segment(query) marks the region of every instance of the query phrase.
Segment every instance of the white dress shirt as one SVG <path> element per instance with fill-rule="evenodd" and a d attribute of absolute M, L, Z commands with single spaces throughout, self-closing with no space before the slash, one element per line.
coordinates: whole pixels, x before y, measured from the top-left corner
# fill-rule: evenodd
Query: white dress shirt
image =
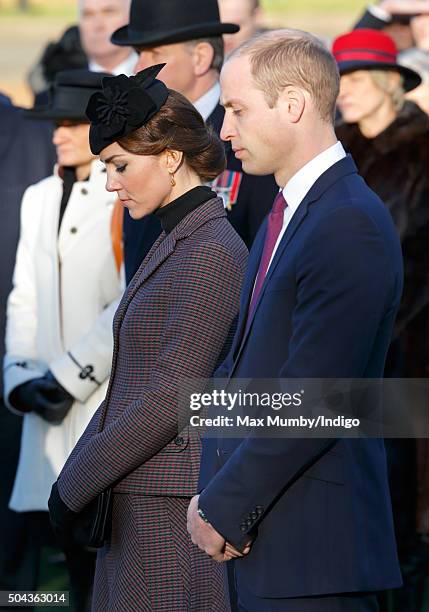
<path fill-rule="evenodd" d="M 287 204 L 284 214 L 283 226 L 277 241 L 270 261 L 270 266 L 282 238 L 293 216 L 311 188 L 324 172 L 347 155 L 341 143 L 338 140 L 336 143 L 315 157 L 298 171 L 288 182 L 282 191 Z"/>
<path fill-rule="evenodd" d="M 221 91 L 219 82 L 217 82 L 211 89 L 194 103 L 195 108 L 199 111 L 205 122 L 213 112 L 218 104 L 219 103 Z"/>
<path fill-rule="evenodd" d="M 135 73 L 134 69 L 137 63 L 138 57 L 136 53 L 133 50 L 128 57 L 124 61 L 119 64 L 112 70 L 107 70 L 96 62 L 92 61 L 89 61 L 89 70 L 95 72 L 109 72 L 113 75 L 116 76 L 121 74 L 125 74 L 127 76 L 131 76 Z"/>

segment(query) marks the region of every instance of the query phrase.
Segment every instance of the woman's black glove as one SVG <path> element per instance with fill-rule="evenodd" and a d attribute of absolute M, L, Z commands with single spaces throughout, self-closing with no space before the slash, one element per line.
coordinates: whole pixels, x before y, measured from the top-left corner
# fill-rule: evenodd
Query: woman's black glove
<path fill-rule="evenodd" d="M 61 498 L 58 489 L 57 482 L 55 482 L 52 487 L 50 496 L 48 503 L 50 521 L 55 535 L 60 545 L 65 546 L 71 538 L 71 531 L 74 521 L 78 514 L 71 510 Z"/>
<path fill-rule="evenodd" d="M 49 370 L 43 377 L 36 378 L 20 385 L 13 390 L 9 399 L 10 403 L 18 410 L 22 412 L 29 412 L 34 411 L 45 420 L 54 424 L 60 424 L 65 417 L 73 404 L 74 399 L 61 385 Z"/>

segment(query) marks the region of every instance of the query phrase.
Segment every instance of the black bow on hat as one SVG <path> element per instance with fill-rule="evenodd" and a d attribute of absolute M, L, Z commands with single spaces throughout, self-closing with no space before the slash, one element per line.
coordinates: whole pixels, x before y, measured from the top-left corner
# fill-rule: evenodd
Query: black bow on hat
<path fill-rule="evenodd" d="M 169 90 L 164 83 L 156 78 L 158 74 L 165 64 L 159 64 L 145 69 L 134 76 L 128 77 L 122 74 L 116 77 L 103 78 L 102 91 L 96 93 L 90 98 L 86 112 L 91 124 L 89 137 L 91 150 L 97 156 L 104 148 L 147 123 L 160 109 L 165 103 L 169 94 Z"/>

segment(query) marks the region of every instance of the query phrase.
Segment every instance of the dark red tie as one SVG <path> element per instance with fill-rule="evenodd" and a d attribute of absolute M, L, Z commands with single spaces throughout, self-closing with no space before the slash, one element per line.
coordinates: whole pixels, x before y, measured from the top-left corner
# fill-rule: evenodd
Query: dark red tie
<path fill-rule="evenodd" d="M 262 255 L 258 270 L 256 281 L 248 312 L 246 327 L 246 331 L 252 319 L 254 312 L 269 266 L 274 249 L 283 226 L 284 216 L 284 212 L 287 205 L 281 190 L 276 197 L 268 219 L 267 231 Z"/>

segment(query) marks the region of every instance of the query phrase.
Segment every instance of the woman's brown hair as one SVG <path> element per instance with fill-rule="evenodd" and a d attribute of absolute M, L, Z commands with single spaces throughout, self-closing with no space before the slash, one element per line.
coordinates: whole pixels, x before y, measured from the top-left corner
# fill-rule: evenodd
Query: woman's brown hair
<path fill-rule="evenodd" d="M 169 95 L 166 102 L 156 115 L 150 119 L 148 123 L 117 141 L 122 148 L 131 153 L 139 155 L 157 155 L 168 149 L 183 152 L 185 162 L 200 178 L 204 182 L 208 182 L 218 177 L 226 167 L 226 161 L 224 147 L 219 138 L 212 128 L 207 126 L 199 113 L 185 97 L 176 91 L 169 90 Z"/>

